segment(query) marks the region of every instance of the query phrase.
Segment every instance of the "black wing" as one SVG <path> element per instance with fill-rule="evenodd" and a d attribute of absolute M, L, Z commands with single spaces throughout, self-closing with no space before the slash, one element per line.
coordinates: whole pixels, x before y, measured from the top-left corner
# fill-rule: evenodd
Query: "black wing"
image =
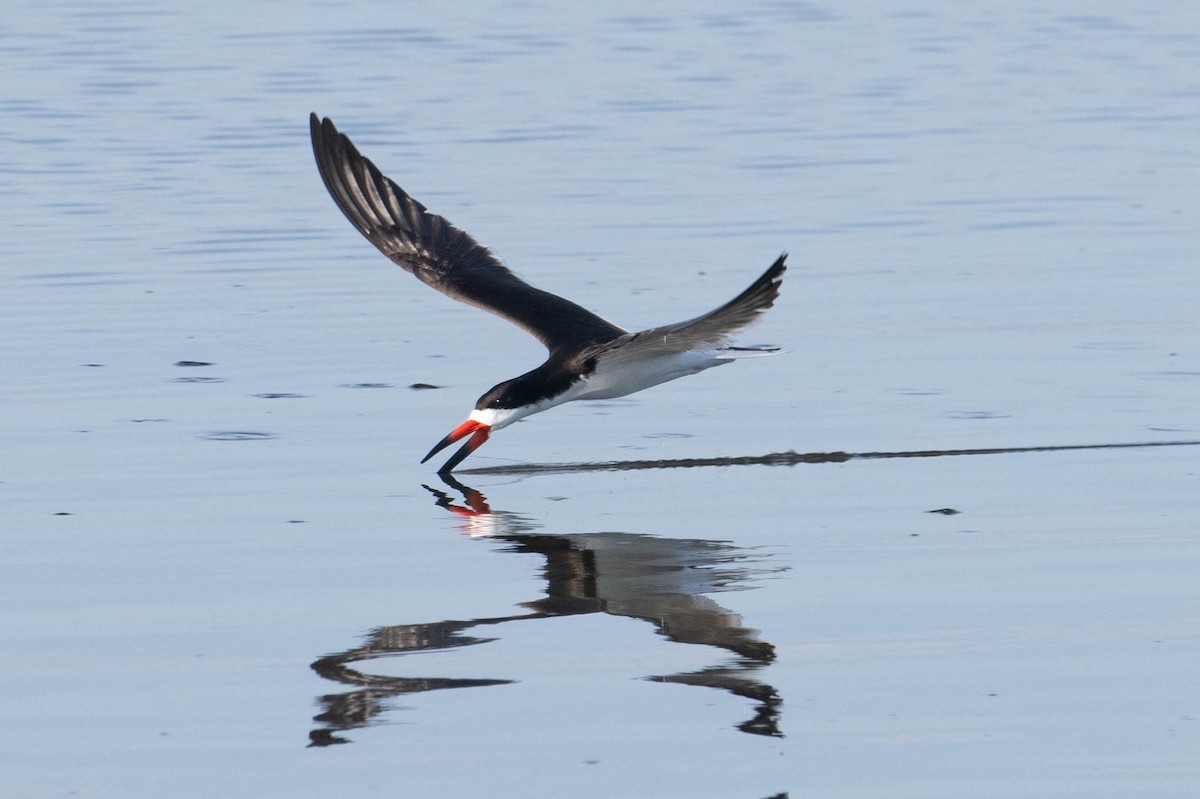
<path fill-rule="evenodd" d="M 496 314 L 529 332 L 552 351 L 562 347 L 578 347 L 610 340 L 628 332 L 570 301 L 531 286 L 512 273 L 484 246 L 440 216 L 429 213 L 426 208 L 379 171 L 328 118 L 321 120 L 313 113 L 309 116 L 314 154 L 323 182 L 339 208 L 361 233 L 385 255 L 426 284 L 452 298 Z"/>

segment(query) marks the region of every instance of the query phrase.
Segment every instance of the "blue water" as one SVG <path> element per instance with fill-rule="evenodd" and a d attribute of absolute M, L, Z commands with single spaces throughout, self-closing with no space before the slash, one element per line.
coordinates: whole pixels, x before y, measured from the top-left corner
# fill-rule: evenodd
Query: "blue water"
<path fill-rule="evenodd" d="M 1199 653 L 1200 486 L 1195 445 L 1038 451 L 1043 447 L 1200 441 L 1200 362 L 1196 35 L 1191 5 L 1010 6 L 756 3 L 712 11 L 692 4 L 216 4 L 90 3 L 10 4 L 1 36 L 0 439 L 0 684 L 6 697 L 1 780 L 12 796 L 167 797 L 343 795 L 661 797 L 1191 796 L 1200 782 L 1195 667 Z M 311 162 L 308 112 L 328 115 L 397 183 L 491 247 L 523 276 L 633 329 L 689 318 L 730 298 L 787 249 L 791 264 L 779 304 L 741 340 L 785 350 L 614 401 L 570 404 L 498 433 L 449 486 L 416 460 L 463 418 L 483 390 L 540 362 L 539 345 L 502 321 L 441 298 L 386 261 L 336 212 Z M 632 462 L 653 467 L 497 472 L 494 466 Z M 925 454 L 846 460 L 829 453 Z M 813 455 L 772 467 L 769 453 Z"/>

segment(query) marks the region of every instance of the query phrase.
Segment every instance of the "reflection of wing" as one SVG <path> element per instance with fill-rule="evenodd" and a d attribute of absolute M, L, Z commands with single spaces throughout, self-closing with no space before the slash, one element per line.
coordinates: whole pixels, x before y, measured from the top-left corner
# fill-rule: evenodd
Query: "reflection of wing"
<path fill-rule="evenodd" d="M 605 600 L 605 611 L 611 614 L 639 619 L 650 622 L 668 639 L 681 643 L 716 646 L 733 652 L 749 660 L 766 663 L 775 658 L 774 646 L 758 639 L 758 630 L 743 626 L 741 616 L 719 605 L 709 597 L 703 596 L 674 594 L 617 600 Z"/>
<path fill-rule="evenodd" d="M 649 677 L 652 681 L 715 687 L 756 702 L 755 716 L 737 726 L 746 733 L 773 736 L 781 735 L 778 725 L 782 701 L 773 687 L 756 679 L 753 673 L 775 660 L 774 646 L 760 639 L 757 631 L 743 626 L 741 616 L 723 607 L 706 594 L 743 588 L 758 573 L 778 570 L 764 565 L 765 558 L 751 556 L 725 542 L 666 538 L 622 533 L 598 533 L 563 536 L 534 535 L 508 536 L 517 552 L 537 551 L 546 555 L 547 597 L 524 605 L 529 609 L 549 616 L 586 611 L 589 605 L 609 614 L 648 621 L 667 639 L 679 643 L 715 646 L 738 655 L 734 662 L 691 673 Z"/>
<path fill-rule="evenodd" d="M 548 598 L 524 606 L 551 614 L 560 603 L 575 603 L 584 598 L 598 601 L 606 613 L 650 622 L 668 639 L 680 643 L 708 645 L 726 649 L 750 661 L 764 664 L 774 659 L 774 647 L 758 639 L 756 630 L 743 626 L 741 616 L 723 607 L 706 594 L 741 588 L 759 572 L 774 570 L 757 566 L 763 559 L 747 557 L 747 553 L 725 542 L 688 539 L 672 539 L 626 533 L 599 533 L 564 536 L 570 547 L 560 552 L 547 552 L 546 544 L 537 541 L 547 536 L 509 537 L 524 551 L 537 547 L 547 554 Z"/>
<path fill-rule="evenodd" d="M 513 680 L 493 679 L 411 678 L 368 674 L 350 667 L 349 664 L 371 660 L 376 658 L 413 652 L 443 650 L 487 642 L 495 639 L 470 637 L 461 633 L 479 624 L 496 623 L 512 619 L 456 621 L 384 627 L 373 631 L 364 646 L 320 658 L 311 665 L 312 669 L 324 678 L 346 685 L 359 686 L 359 690 L 322 696 L 319 700 L 324 710 L 313 718 L 326 726 L 310 731 L 310 746 L 323 746 L 350 742 L 334 733 L 365 726 L 386 709 L 385 700 L 399 695 L 454 688 L 479 687 L 510 684 Z"/>

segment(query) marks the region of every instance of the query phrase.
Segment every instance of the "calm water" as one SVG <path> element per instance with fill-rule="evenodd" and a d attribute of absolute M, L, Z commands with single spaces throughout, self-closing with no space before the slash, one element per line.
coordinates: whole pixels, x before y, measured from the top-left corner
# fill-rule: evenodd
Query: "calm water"
<path fill-rule="evenodd" d="M 1036 451 L 1044 447 L 1200 441 L 1200 153 L 1200 41 L 1191 4 L 970 7 L 765 3 L 701 11 L 693 4 L 468 4 L 433 12 L 426 4 L 215 4 L 178 11 L 152 3 L 10 4 L 0 36 L 1 136 L 0 405 L 0 682 L 6 698 L 0 778 L 12 796 L 163 797 L 361 795 L 655 797 L 1194 796 L 1200 777 L 1196 664 L 1200 655 L 1200 448 L 1190 445 Z M 688 318 L 733 296 L 785 249 L 792 254 L 782 300 L 744 340 L 786 350 L 620 400 L 569 405 L 498 434 L 450 485 L 416 462 L 493 383 L 537 365 L 539 345 L 506 323 L 440 298 L 380 257 L 336 212 L 311 164 L 306 117 L 326 113 L 402 186 L 492 247 L 524 276 L 632 328 Z M 503 466 L 632 462 L 654 468 L 504 471 Z M 827 453 L 944 453 L 848 460 Z M 679 460 L 743 458 L 681 469 Z"/>

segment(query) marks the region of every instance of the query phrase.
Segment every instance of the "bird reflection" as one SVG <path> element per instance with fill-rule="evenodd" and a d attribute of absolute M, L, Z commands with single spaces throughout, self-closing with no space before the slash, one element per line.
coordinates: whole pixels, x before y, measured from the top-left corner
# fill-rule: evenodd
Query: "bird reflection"
<path fill-rule="evenodd" d="M 691 539 L 671 539 L 628 533 L 589 533 L 554 535 L 536 532 L 538 524 L 520 514 L 492 509 L 482 493 L 443 474 L 447 486 L 462 496 L 461 501 L 444 491 L 426 486 L 438 505 L 461 517 L 467 535 L 508 542 L 507 551 L 544 555 L 545 597 L 519 605 L 526 612 L 493 617 L 388 626 L 371 630 L 362 646 L 320 658 L 311 667 L 324 678 L 356 688 L 352 691 L 319 697 L 322 712 L 313 718 L 324 726 L 310 732 L 310 746 L 324 746 L 349 742 L 339 733 L 367 725 L 387 708 L 387 700 L 397 696 L 435 690 L 508 684 L 513 680 L 493 679 L 410 678 L 367 674 L 354 666 L 379 657 L 452 649 L 496 640 L 466 633 L 504 623 L 601 612 L 650 622 L 669 641 L 718 647 L 735 657 L 701 671 L 646 677 L 652 681 L 718 688 L 754 701 L 754 716 L 736 725 L 740 730 L 756 735 L 780 736 L 779 721 L 782 701 L 774 688 L 756 678 L 756 673 L 775 659 L 774 646 L 759 639 L 757 631 L 743 626 L 740 616 L 716 603 L 708 594 L 742 588 L 756 576 L 779 569 L 766 564 L 766 555 L 737 548 L 726 542 Z"/>

